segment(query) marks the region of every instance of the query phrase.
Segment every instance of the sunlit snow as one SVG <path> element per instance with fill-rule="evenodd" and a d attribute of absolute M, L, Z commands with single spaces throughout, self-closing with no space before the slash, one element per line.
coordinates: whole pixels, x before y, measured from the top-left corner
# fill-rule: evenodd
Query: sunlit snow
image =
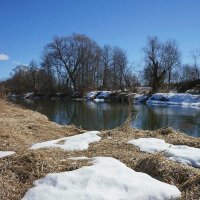
<path fill-rule="evenodd" d="M 98 131 L 91 131 L 81 134 L 68 137 L 61 138 L 44 142 L 33 144 L 31 147 L 31 149 L 48 148 L 60 148 L 64 150 L 73 151 L 86 150 L 89 146 L 90 143 L 98 142 L 101 138 L 98 134 L 100 134 L 100 132 Z"/>
<path fill-rule="evenodd" d="M 37 200 L 41 199 L 56 200 L 114 200 L 147 200 L 152 199 L 156 200 L 165 199 L 170 199 L 175 197 L 179 197 L 181 194 L 177 187 L 157 180 L 153 178 L 146 174 L 140 172 L 136 172 L 128 167 L 124 164 L 117 160 L 113 158 L 107 157 L 95 157 L 92 162 L 93 166 L 86 166 L 76 170 L 68 172 L 56 173 L 46 175 L 45 177 L 34 182 L 35 187 L 28 190 L 23 199 L 21 200 Z"/>
<path fill-rule="evenodd" d="M 146 103 L 148 104 L 152 104 L 169 105 L 176 105 L 187 106 L 196 107 L 200 107 L 200 95 L 195 95 L 183 93 L 156 93 L 150 97 Z"/>
<path fill-rule="evenodd" d="M 198 148 L 191 147 L 184 145 L 174 145 L 166 143 L 164 140 L 155 138 L 138 138 L 140 139 L 135 139 L 128 142 L 130 144 L 132 144 L 140 148 L 141 151 L 143 151 L 151 153 L 161 152 L 167 157 L 170 159 L 180 163 L 182 163 L 190 165 L 194 167 L 200 168 L 200 149 Z"/>
<path fill-rule="evenodd" d="M 15 153 L 14 151 L 0 151 L 0 158 L 5 157 L 11 155 Z"/>

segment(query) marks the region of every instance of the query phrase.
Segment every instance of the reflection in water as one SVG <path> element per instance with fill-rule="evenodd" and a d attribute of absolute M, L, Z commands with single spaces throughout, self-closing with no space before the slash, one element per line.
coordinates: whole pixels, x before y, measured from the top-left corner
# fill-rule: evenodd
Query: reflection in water
<path fill-rule="evenodd" d="M 128 105 L 120 104 L 97 103 L 89 101 L 74 101 L 70 100 L 66 101 L 48 101 L 50 100 L 31 101 L 17 100 L 17 104 L 18 103 L 22 104 L 30 109 L 34 110 L 46 115 L 49 119 L 63 125 L 66 124 L 73 124 L 84 129 L 91 130 L 96 130 L 111 129 L 124 123 L 127 118 L 128 114 Z"/>
<path fill-rule="evenodd" d="M 175 129 L 195 137 L 200 137 L 200 109 L 191 108 L 187 107 L 173 106 L 154 106 L 138 105 L 134 107 L 137 110 L 138 114 L 137 119 L 132 121 L 132 126 L 135 127 L 148 130 L 154 130 L 163 127 L 172 127 Z"/>
<path fill-rule="evenodd" d="M 124 123 L 128 116 L 128 105 L 120 103 L 97 103 L 89 101 L 74 101 L 70 100 L 64 101 L 58 101 L 42 100 L 38 101 L 26 100 L 16 100 L 15 102 L 19 103 L 31 109 L 39 112 L 46 115 L 50 119 L 48 120 L 54 121 L 60 124 L 73 124 L 88 130 L 96 130 L 111 129 L 121 125 Z M 132 126 L 142 129 L 150 130 L 154 130 L 162 127 L 166 127 L 170 126 L 177 130 L 179 130 L 188 134 L 196 137 L 200 137 L 200 109 L 198 109 L 174 106 L 151 106 L 143 105 L 137 104 L 139 105 L 133 105 L 132 113 Z"/>

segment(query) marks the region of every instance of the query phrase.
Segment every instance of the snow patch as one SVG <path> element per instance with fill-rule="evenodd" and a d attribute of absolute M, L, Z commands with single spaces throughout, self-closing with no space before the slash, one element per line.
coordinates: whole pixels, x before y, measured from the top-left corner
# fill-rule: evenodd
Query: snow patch
<path fill-rule="evenodd" d="M 110 91 L 92 91 L 88 93 L 87 93 L 85 98 L 89 100 L 94 100 L 96 102 L 103 102 L 113 93 Z"/>
<path fill-rule="evenodd" d="M 73 151 L 85 150 L 88 149 L 90 143 L 97 142 L 101 139 L 101 137 L 97 135 L 101 133 L 98 131 L 90 131 L 85 133 L 73 136 L 61 138 L 59 139 L 48 141 L 40 143 L 33 144 L 30 149 L 49 148 L 60 148 L 64 150 Z"/>
<path fill-rule="evenodd" d="M 24 98 L 29 98 L 35 94 L 32 92 L 28 93 L 27 92 L 24 96 Z"/>
<path fill-rule="evenodd" d="M 86 94 L 86 99 L 94 99 L 98 93 L 98 91 L 92 91 Z"/>
<path fill-rule="evenodd" d="M 67 159 L 74 160 L 86 160 L 90 158 L 83 156 L 81 157 L 71 157 Z"/>
<path fill-rule="evenodd" d="M 200 149 L 198 148 L 191 147 L 184 145 L 173 145 L 165 142 L 164 140 L 155 138 L 138 138 L 140 139 L 135 139 L 128 142 L 130 144 L 132 144 L 140 148 L 141 151 L 143 151 L 151 153 L 161 152 L 167 157 L 170 159 L 175 161 L 181 163 L 193 166 L 194 167 L 200 168 Z"/>
<path fill-rule="evenodd" d="M 100 94 L 98 94 L 96 98 L 99 99 L 105 99 L 109 97 L 112 93 L 111 91 L 101 91 Z"/>
<path fill-rule="evenodd" d="M 11 155 L 15 153 L 14 151 L 0 151 L 0 158 L 5 157 Z"/>
<path fill-rule="evenodd" d="M 138 138 L 140 139 L 135 139 L 128 142 L 130 144 L 132 144 L 140 148 L 141 151 L 149 152 L 150 153 L 154 153 L 164 151 L 171 145 L 167 143 L 166 144 L 164 140 L 155 138 Z"/>
<path fill-rule="evenodd" d="M 134 103 L 144 103 L 148 98 L 148 96 L 143 94 L 136 94 L 133 99 Z"/>
<path fill-rule="evenodd" d="M 194 95 L 183 93 L 156 93 L 150 97 L 146 103 L 149 104 L 169 105 L 178 105 L 185 106 L 200 107 L 200 95 Z"/>
<path fill-rule="evenodd" d="M 143 173 L 137 172 L 129 168 L 124 164 L 117 160 L 113 158 L 107 157 L 95 157 L 92 162 L 93 166 L 86 166 L 76 170 L 68 172 L 56 173 L 49 174 L 45 176 L 45 177 L 34 182 L 35 187 L 28 190 L 22 200 L 36 200 L 40 199 L 57 200 L 67 200 L 65 199 L 74 200 L 120 200 L 129 200 L 138 199 L 142 200 L 157 199 L 168 199 L 178 197 L 180 197 L 181 194 L 177 187 L 157 180 L 148 175 Z"/>

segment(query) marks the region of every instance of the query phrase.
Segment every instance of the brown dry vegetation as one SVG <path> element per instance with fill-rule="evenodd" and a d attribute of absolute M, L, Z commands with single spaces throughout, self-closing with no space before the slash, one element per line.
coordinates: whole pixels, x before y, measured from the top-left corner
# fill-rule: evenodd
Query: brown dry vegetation
<path fill-rule="evenodd" d="M 182 199 L 200 199 L 200 170 L 192 167 L 177 163 L 167 159 L 161 154 L 152 154 L 140 152 L 138 148 L 126 143 L 132 139 L 142 137 L 155 137 L 164 139 L 167 142 L 174 144 L 183 144 L 195 147 L 200 147 L 200 139 L 190 137 L 176 132 L 170 128 L 153 131 L 144 131 L 130 128 L 127 124 L 114 130 L 104 131 L 100 133 L 102 138 L 99 142 L 91 144 L 88 150 L 80 151 L 63 151 L 59 149 L 51 149 L 29 150 L 28 148 L 34 143 L 82 133 L 84 131 L 72 126 L 61 126 L 55 123 L 51 122 L 44 116 L 38 113 L 18 107 L 7 102 L 0 100 L 0 150 L 16 151 L 16 154 L 0 159 L 0 200 L 14 200 L 21 199 L 25 193 L 32 185 L 35 180 L 40 178 L 51 172 L 57 172 L 74 170 L 84 165 L 90 165 L 89 160 L 68 160 L 69 157 L 85 156 L 89 157 L 102 156 L 109 156 L 118 159 L 129 167 L 137 171 L 144 172 L 161 181 L 176 185 L 182 192 Z"/>

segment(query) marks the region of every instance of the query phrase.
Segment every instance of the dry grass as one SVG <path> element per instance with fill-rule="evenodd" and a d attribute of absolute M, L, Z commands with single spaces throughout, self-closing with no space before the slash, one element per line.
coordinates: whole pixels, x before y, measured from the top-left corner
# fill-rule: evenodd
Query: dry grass
<path fill-rule="evenodd" d="M 48 140 L 55 139 L 66 136 L 82 133 L 84 131 L 72 126 L 61 126 L 49 121 L 44 115 L 21 108 L 4 101 L 0 101 L 0 124 L 1 128 L 0 135 L 0 150 L 12 150 L 18 152 L 11 156 L 0 159 L 0 199 L 5 200 L 11 199 L 16 200 L 22 198 L 25 193 L 32 185 L 34 181 L 44 176 L 48 173 L 74 170 L 82 166 L 90 164 L 87 160 L 69 160 L 68 157 L 88 156 L 86 157 L 105 156 L 113 157 L 121 161 L 131 168 L 137 171 L 144 172 L 159 180 L 163 181 L 167 183 L 174 184 L 182 191 L 182 199 L 200 199 L 200 170 L 192 167 L 177 163 L 167 159 L 161 154 L 152 154 L 140 152 L 138 148 L 126 143 L 132 139 L 142 137 L 155 137 L 164 139 L 167 142 L 174 144 L 183 144 L 196 147 L 200 147 L 200 139 L 190 137 L 176 132 L 170 128 L 153 131 L 144 131 L 130 128 L 128 121 L 124 126 L 111 130 L 100 133 L 102 138 L 99 142 L 91 144 L 87 151 L 63 151 L 59 149 L 51 149 L 27 150 L 33 143 Z"/>
<path fill-rule="evenodd" d="M 29 110 L 24 109 L 10 103 L 0 100 L 0 124 L 1 128 L 0 135 L 0 150 L 12 150 L 17 152 L 21 152 L 22 150 L 26 150 L 31 144 L 42 141 L 49 140 L 80 133 L 84 131 L 72 126 L 59 126 L 58 124 L 48 121 L 47 117 L 36 112 L 33 112 Z"/>

